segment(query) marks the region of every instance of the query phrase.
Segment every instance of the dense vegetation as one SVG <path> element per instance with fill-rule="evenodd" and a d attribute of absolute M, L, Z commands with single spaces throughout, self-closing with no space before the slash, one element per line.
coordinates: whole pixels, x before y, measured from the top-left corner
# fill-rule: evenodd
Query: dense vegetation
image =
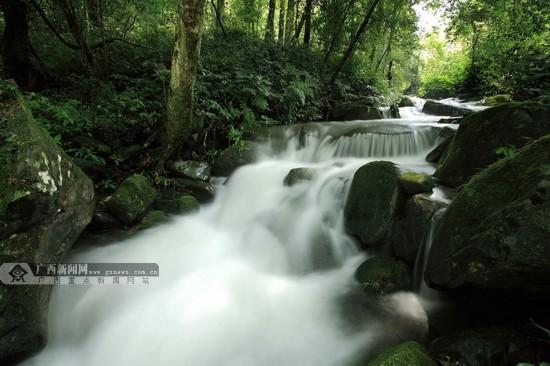
<path fill-rule="evenodd" d="M 202 4 L 205 8 L 201 55 L 198 66 L 193 118 L 183 154 L 209 154 L 230 144 L 240 143 L 252 126 L 290 123 L 326 119 L 331 106 L 337 103 L 369 96 L 386 105 L 395 102 L 404 91 L 431 97 L 447 97 L 461 93 L 480 96 L 505 93 L 516 99 L 539 97 L 548 91 L 548 16 L 542 0 L 509 2 L 504 0 L 432 1 L 432 6 L 444 7 L 450 21 L 445 41 L 436 30 L 420 40 L 417 31 L 416 0 L 325 0 L 219 0 Z M 170 72 L 179 3 L 173 0 L 138 1 L 128 0 L 104 1 L 2 0 L 3 39 L 2 43 L 3 77 L 15 79 L 19 86 L 28 92 L 27 99 L 37 118 L 69 153 L 78 158 L 117 166 L 124 158 L 122 148 L 137 144 L 143 147 L 156 147 L 171 88 Z M 103 156 L 93 149 L 73 143 L 76 136 L 91 136 L 109 144 L 113 153 Z M 156 156 L 144 154 L 143 165 L 152 164 Z M 181 1 L 189 7 L 197 3 Z"/>

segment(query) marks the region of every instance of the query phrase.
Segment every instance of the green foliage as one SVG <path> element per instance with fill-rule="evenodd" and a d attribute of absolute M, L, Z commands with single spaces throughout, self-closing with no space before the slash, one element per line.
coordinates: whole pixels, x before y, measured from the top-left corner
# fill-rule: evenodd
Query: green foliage
<path fill-rule="evenodd" d="M 495 148 L 495 152 L 497 155 L 501 155 L 504 157 L 509 157 L 515 155 L 517 151 L 517 149 L 514 145 L 508 144 L 507 145 L 499 147 L 496 150 Z"/>

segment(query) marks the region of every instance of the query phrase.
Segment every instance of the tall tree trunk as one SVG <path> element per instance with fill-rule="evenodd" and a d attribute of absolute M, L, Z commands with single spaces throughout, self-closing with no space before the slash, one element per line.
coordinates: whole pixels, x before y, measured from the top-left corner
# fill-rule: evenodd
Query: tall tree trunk
<path fill-rule="evenodd" d="M 354 36 L 351 40 L 349 45 L 344 55 L 341 60 L 337 66 L 335 71 L 328 85 L 333 85 L 338 77 L 344 65 L 349 59 L 353 53 L 357 44 L 365 30 L 372 15 L 376 7 L 381 0 L 373 0 L 373 1 L 360 26 Z"/>
<path fill-rule="evenodd" d="M 270 0 L 269 3 L 269 7 L 267 21 L 265 39 L 268 40 L 273 41 L 274 39 L 274 22 L 275 18 L 276 0 Z"/>
<path fill-rule="evenodd" d="M 285 16 L 286 4 L 285 0 L 280 0 L 279 3 L 279 11 L 278 32 L 278 41 L 280 44 L 284 44 L 285 24 Z"/>
<path fill-rule="evenodd" d="M 13 78 L 22 89 L 27 90 L 36 90 L 45 79 L 45 73 L 41 69 L 38 62 L 33 59 L 33 49 L 30 41 L 28 23 L 27 19 L 28 5 L 26 1 L 16 0 L 0 0 L 0 5 L 3 12 L 5 27 L 0 49 L 0 53 L 3 60 L 6 76 Z"/>
<path fill-rule="evenodd" d="M 80 48 L 85 58 L 85 64 L 89 67 L 92 74 L 98 74 L 95 76 L 100 76 L 101 72 L 93 54 L 88 44 L 82 28 L 78 19 L 75 8 L 73 6 L 68 0 L 57 0 L 56 3 L 67 21 L 70 30 L 76 42 Z"/>
<path fill-rule="evenodd" d="M 306 13 L 305 15 L 305 11 L 301 16 L 299 21 L 296 27 L 296 30 L 294 35 L 294 39 L 296 43 L 298 43 L 305 21 Z"/>
<path fill-rule="evenodd" d="M 225 4 L 225 0 L 217 0 L 217 4 L 214 8 L 216 13 L 216 25 L 217 29 L 222 31 L 225 36 L 225 30 L 223 24 L 224 24 Z M 214 5 L 214 1 L 212 0 L 212 5 Z"/>
<path fill-rule="evenodd" d="M 342 30 L 349 15 L 349 14 L 355 3 L 355 0 L 352 0 L 348 2 L 343 14 L 342 19 L 333 37 L 330 45 L 329 48 L 326 53 L 325 56 L 323 63 L 326 63 L 328 60 L 330 55 L 334 49 L 336 45 L 339 40 Z"/>
<path fill-rule="evenodd" d="M 308 46 L 309 47 L 311 36 L 311 26 L 312 10 L 313 0 L 307 0 L 304 12 L 305 19 L 304 40 L 304 45 Z"/>
<path fill-rule="evenodd" d="M 206 0 L 181 0 L 172 59 L 170 86 L 167 103 L 166 113 L 160 136 L 161 150 L 159 166 L 163 167 L 166 159 L 180 154 L 183 146 L 187 141 L 191 133 L 193 122 L 194 88 L 200 54 L 202 33 L 204 24 L 204 13 Z"/>
<path fill-rule="evenodd" d="M 287 4 L 286 17 L 285 41 L 286 42 L 291 42 L 292 40 L 293 35 L 294 31 L 295 11 L 295 4 L 296 4 L 295 0 L 288 0 Z"/>

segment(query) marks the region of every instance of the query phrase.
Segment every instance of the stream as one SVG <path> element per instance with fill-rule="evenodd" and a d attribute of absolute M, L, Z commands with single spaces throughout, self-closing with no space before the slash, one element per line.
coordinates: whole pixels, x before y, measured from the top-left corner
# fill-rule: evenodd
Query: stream
<path fill-rule="evenodd" d="M 394 334 L 408 332 L 428 322 L 422 300 L 415 293 L 401 293 L 385 296 L 377 306 L 384 308 L 391 316 L 372 309 L 357 292 L 360 288 L 354 277 L 355 268 L 368 257 L 344 231 L 342 208 L 354 173 L 362 165 L 375 160 L 391 160 L 403 171 L 433 173 L 434 167 L 423 159 L 440 142 L 438 117 L 421 114 L 421 100 L 417 106 L 400 109 L 402 118 L 371 121 L 327 122 L 276 128 L 269 142 L 262 145 L 263 156 L 257 163 L 239 168 L 224 185 L 224 178 L 214 181 L 218 193 L 214 202 L 201 208 L 200 213 L 175 218 L 171 223 L 150 229 L 124 241 L 76 249 L 66 261 L 74 263 L 94 262 L 105 263 L 159 263 L 160 277 L 148 286 L 57 286 L 53 291 L 50 308 L 50 340 L 45 350 L 23 364 L 28 365 L 225 365 L 229 366 L 284 365 L 352 365 L 385 344 L 395 343 Z M 311 177 L 290 186 L 282 184 L 289 171 L 295 168 L 307 168 Z M 432 198 L 445 200 L 444 192 L 436 188 Z"/>

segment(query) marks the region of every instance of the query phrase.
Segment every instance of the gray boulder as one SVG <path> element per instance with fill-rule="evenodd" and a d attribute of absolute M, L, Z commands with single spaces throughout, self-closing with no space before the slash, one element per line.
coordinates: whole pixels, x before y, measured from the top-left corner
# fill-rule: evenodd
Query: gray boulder
<path fill-rule="evenodd" d="M 336 105 L 330 110 L 329 119 L 335 121 L 361 120 L 365 120 L 380 119 L 383 117 L 381 112 L 379 108 L 371 100 L 365 99 L 360 100 Z"/>
<path fill-rule="evenodd" d="M 498 161 L 469 181 L 462 189 L 444 214 L 433 244 L 428 261 L 425 276 L 427 283 L 433 286 L 453 288 L 471 288 L 507 291 L 540 292 L 550 293 L 550 198 L 550 134 L 527 146 L 514 156 Z"/>
<path fill-rule="evenodd" d="M 0 263 L 61 263 L 74 242 L 92 218 L 95 204 L 93 183 L 71 160 L 36 123 L 26 106 L 12 99 L 2 101 L 4 109 L 0 121 Z M 0 285 L 0 364 L 13 364 L 41 350 L 47 342 L 48 328 L 48 308 L 51 286 L 12 286 Z"/>
<path fill-rule="evenodd" d="M 189 161 L 175 161 L 167 166 L 168 171 L 174 176 L 178 177 L 183 178 L 208 182 L 210 179 L 210 167 L 207 162 Z"/>
<path fill-rule="evenodd" d="M 432 115 L 441 116 L 465 116 L 474 113 L 473 110 L 455 105 L 448 104 L 440 102 L 433 100 L 426 100 L 422 110 L 423 113 Z"/>
<path fill-rule="evenodd" d="M 358 169 L 354 175 L 346 203 L 344 208 L 345 228 L 348 234 L 355 236 L 366 246 L 380 246 L 386 243 L 397 211 L 403 206 L 406 197 L 405 193 L 398 180 L 399 172 L 393 163 L 385 161 L 376 161 L 365 165 Z"/>

